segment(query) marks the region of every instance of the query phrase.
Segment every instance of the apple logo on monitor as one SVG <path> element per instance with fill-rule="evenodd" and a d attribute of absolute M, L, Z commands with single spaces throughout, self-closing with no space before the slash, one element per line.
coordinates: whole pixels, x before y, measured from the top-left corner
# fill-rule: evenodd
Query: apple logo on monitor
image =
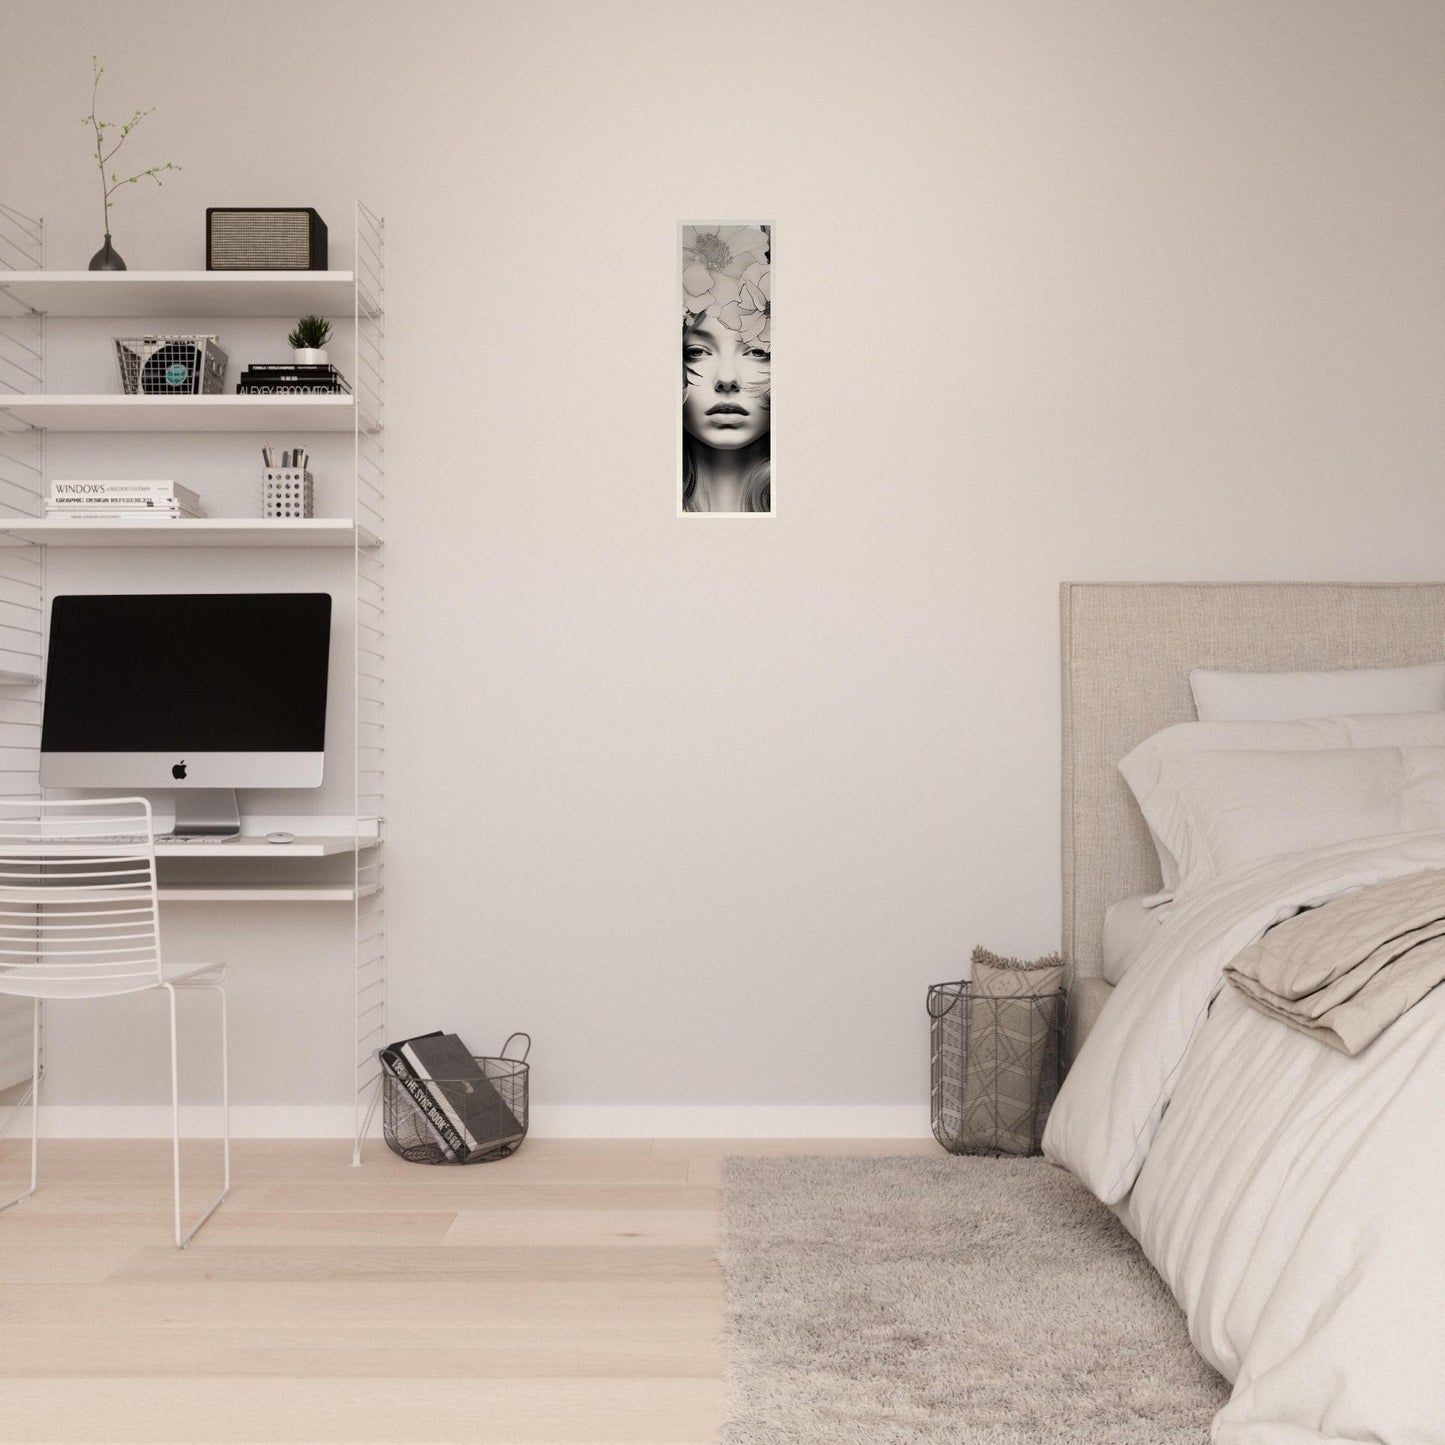
<path fill-rule="evenodd" d="M 184 759 L 173 766 L 171 770 L 173 778 L 177 780 L 182 780 L 186 778 L 187 766 Z"/>

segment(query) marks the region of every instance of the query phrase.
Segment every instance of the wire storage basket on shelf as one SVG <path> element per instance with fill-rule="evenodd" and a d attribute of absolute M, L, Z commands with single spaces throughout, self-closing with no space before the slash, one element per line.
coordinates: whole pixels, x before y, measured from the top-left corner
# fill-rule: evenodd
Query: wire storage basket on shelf
<path fill-rule="evenodd" d="M 378 1051 L 382 1069 L 382 1114 L 384 1139 L 392 1151 L 411 1162 L 426 1164 L 472 1164 L 508 1158 L 520 1146 L 528 1130 L 530 1035 L 519 1032 L 509 1036 L 498 1056 L 473 1056 L 479 1074 L 467 1079 L 417 1078 L 389 1048 Z M 518 1039 L 525 1041 L 520 1058 L 506 1057 Z"/>
<path fill-rule="evenodd" d="M 218 394 L 223 391 L 228 358 L 215 335 L 154 334 L 142 337 L 118 337 L 114 339 L 122 390 L 125 395 L 187 395 Z"/>
<path fill-rule="evenodd" d="M 951 1154 L 1039 1154 L 1047 1116 L 1062 1082 L 1066 991 L 1007 997 L 979 997 L 969 979 L 930 986 L 927 999 L 931 1025 L 931 1113 L 933 1134 Z"/>

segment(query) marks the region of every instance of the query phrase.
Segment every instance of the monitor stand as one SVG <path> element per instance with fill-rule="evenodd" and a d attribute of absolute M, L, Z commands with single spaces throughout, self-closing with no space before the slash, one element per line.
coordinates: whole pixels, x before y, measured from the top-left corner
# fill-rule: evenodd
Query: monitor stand
<path fill-rule="evenodd" d="M 174 791 L 175 811 L 174 836 L 233 836 L 239 834 L 241 829 L 237 795 L 234 789 L 190 789 Z"/>

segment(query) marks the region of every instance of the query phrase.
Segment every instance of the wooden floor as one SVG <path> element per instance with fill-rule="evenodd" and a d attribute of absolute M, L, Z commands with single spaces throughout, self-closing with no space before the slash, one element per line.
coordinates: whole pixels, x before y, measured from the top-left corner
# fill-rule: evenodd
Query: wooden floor
<path fill-rule="evenodd" d="M 322 1442 L 444 1445 L 714 1445 L 724 1414 L 724 1287 L 716 1257 L 720 1160 L 729 1153 L 909 1153 L 935 1150 L 932 1141 L 530 1141 L 510 1160 L 470 1168 L 409 1166 L 374 1142 L 361 1169 L 351 1168 L 349 1145 L 331 1141 L 239 1142 L 233 1148 L 233 1194 L 183 1253 L 170 1240 L 169 1145 L 150 1141 L 56 1141 L 43 1146 L 40 1191 L 0 1217 L 0 1442 L 186 1442 Z M 25 1143 L 0 1145 L 0 1198 L 19 1189 Z M 195 1145 L 198 1202 L 208 1157 Z"/>

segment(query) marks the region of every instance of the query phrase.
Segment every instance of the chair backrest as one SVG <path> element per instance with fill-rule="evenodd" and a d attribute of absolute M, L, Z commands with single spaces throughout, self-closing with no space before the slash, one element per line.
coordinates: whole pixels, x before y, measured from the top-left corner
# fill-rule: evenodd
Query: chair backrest
<path fill-rule="evenodd" d="M 95 997 L 153 987 L 161 978 L 154 828 L 151 806 L 144 798 L 45 801 L 0 799 L 0 993 L 42 998 Z"/>

